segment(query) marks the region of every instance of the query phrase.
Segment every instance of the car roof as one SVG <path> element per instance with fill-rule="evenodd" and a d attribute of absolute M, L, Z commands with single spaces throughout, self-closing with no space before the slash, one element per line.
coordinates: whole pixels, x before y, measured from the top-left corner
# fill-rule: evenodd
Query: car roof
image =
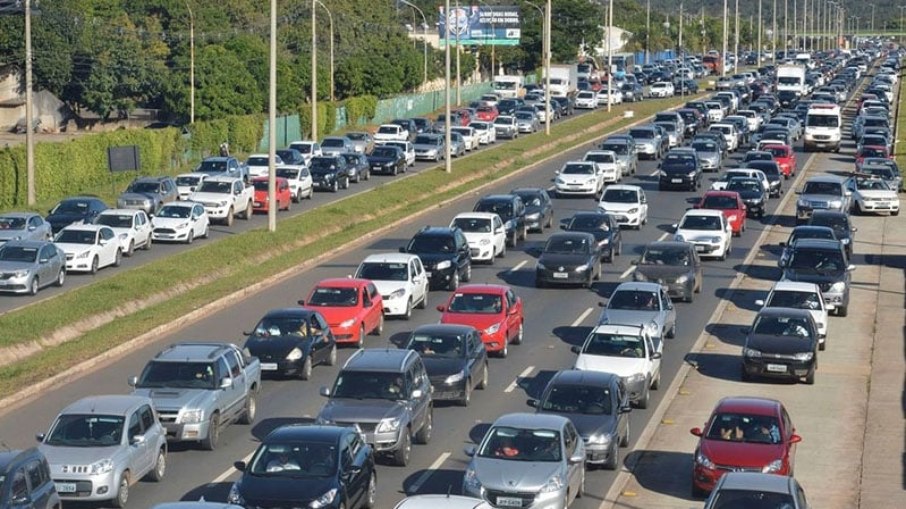
<path fill-rule="evenodd" d="M 15 246 L 27 248 L 34 248 L 39 249 L 48 244 L 54 245 L 53 241 L 35 240 L 13 240 L 7 242 L 2 245 L 7 246 Z"/>
<path fill-rule="evenodd" d="M 151 400 L 145 396 L 125 395 L 97 395 L 84 398 L 70 404 L 63 409 L 59 414 L 96 414 L 123 415 L 132 409 L 143 404 L 150 404 Z"/>
<path fill-rule="evenodd" d="M 548 383 L 549 385 L 555 383 L 559 384 L 582 385 L 593 385 L 601 387 L 605 387 L 615 380 L 620 380 L 619 376 L 609 372 L 570 369 L 557 371 Z"/>
<path fill-rule="evenodd" d="M 181 342 L 172 344 L 157 354 L 154 358 L 155 361 L 171 361 L 186 362 L 197 361 L 204 362 L 209 361 L 217 357 L 221 351 L 228 348 L 232 348 L 232 344 L 217 342 Z"/>
<path fill-rule="evenodd" d="M 478 330 L 473 327 L 468 325 L 454 324 L 427 324 L 417 327 L 413 332 L 413 334 L 417 332 L 432 334 L 451 334 L 462 335 Z"/>
<path fill-rule="evenodd" d="M 529 429 L 554 429 L 559 430 L 570 420 L 565 417 L 554 414 L 520 413 L 509 413 L 498 418 L 494 421 L 493 426 L 504 426 Z"/>
<path fill-rule="evenodd" d="M 748 472 L 728 472 L 723 477 L 720 485 L 720 489 L 748 491 L 756 491 L 789 494 L 790 490 L 791 477 L 779 475 Z"/>
<path fill-rule="evenodd" d="M 683 215 L 686 216 L 723 216 L 723 212 L 719 210 L 707 209 L 690 209 Z"/>
<path fill-rule="evenodd" d="M 804 319 L 811 316 L 810 311 L 809 310 L 784 307 L 764 307 L 759 311 L 757 316 L 782 317 L 796 317 Z"/>
<path fill-rule="evenodd" d="M 356 288 L 371 283 L 371 281 L 367 279 L 357 278 L 325 278 L 318 282 L 314 287 L 352 288 Z"/>
<path fill-rule="evenodd" d="M 453 293 L 462 293 L 475 294 L 479 293 L 504 294 L 511 289 L 509 286 L 497 284 L 485 283 L 471 283 L 469 284 L 462 285 Z"/>
<path fill-rule="evenodd" d="M 207 178 L 204 182 L 227 182 L 231 183 L 235 181 L 240 180 L 238 177 L 233 177 L 222 175 L 212 176 Z"/>
<path fill-rule="evenodd" d="M 0 477 L 9 472 L 10 468 L 16 466 L 25 460 L 34 457 L 44 457 L 35 446 L 24 450 L 12 450 L 0 451 Z"/>
<path fill-rule="evenodd" d="M 38 214 L 30 212 L 8 212 L 0 214 L 0 217 L 7 218 L 22 218 L 26 219 L 33 216 L 37 216 Z"/>
<path fill-rule="evenodd" d="M 479 200 L 480 202 L 489 201 L 509 201 L 514 199 L 515 195 L 511 194 L 492 194 L 483 196 Z"/>
<path fill-rule="evenodd" d="M 807 179 L 806 183 L 813 182 L 823 182 L 843 184 L 846 178 L 840 176 L 834 175 L 830 175 L 826 174 L 822 175 L 813 176 Z"/>
<path fill-rule="evenodd" d="M 190 172 L 186 173 L 182 173 L 177 175 L 176 177 L 197 177 L 206 178 L 210 175 L 209 174 L 200 172 Z"/>
<path fill-rule="evenodd" d="M 417 232 L 416 232 L 414 236 L 441 236 L 448 237 L 453 236 L 456 228 L 445 226 L 426 226 Z"/>
<path fill-rule="evenodd" d="M 489 212 L 462 212 L 464 213 L 459 213 L 453 218 L 455 219 L 459 218 L 470 219 L 482 219 L 491 220 L 494 216 L 498 216 L 498 214 Z"/>
<path fill-rule="evenodd" d="M 587 232 L 573 231 L 565 231 L 563 232 L 558 232 L 554 233 L 548 237 L 548 241 L 556 239 L 570 238 L 575 239 L 579 238 L 590 239 L 588 240 L 595 238 L 592 234 Z"/>
<path fill-rule="evenodd" d="M 813 211 L 812 218 L 816 216 L 821 217 L 821 216 L 836 217 L 843 217 L 849 220 L 849 215 L 845 212 L 840 211 L 836 210 L 822 210 L 821 209 Z"/>
<path fill-rule="evenodd" d="M 338 426 L 310 424 L 295 424 L 283 425 L 268 433 L 263 442 L 276 441 L 286 441 L 290 442 L 294 441 L 307 440 L 319 442 L 332 443 L 338 442 L 340 436 L 347 432 L 349 428 Z"/>
<path fill-rule="evenodd" d="M 265 315 L 265 317 L 294 318 L 301 318 L 306 319 L 318 312 L 313 309 L 302 307 L 286 307 L 284 308 L 280 308 L 269 310 Z"/>
<path fill-rule="evenodd" d="M 135 215 L 143 211 L 136 209 L 119 209 L 109 208 L 111 209 L 106 209 L 100 212 L 100 215 Z"/>
<path fill-rule="evenodd" d="M 642 189 L 641 187 L 636 185 L 622 184 L 612 185 L 606 187 L 605 191 L 610 190 L 622 190 L 641 191 Z"/>
<path fill-rule="evenodd" d="M 592 329 L 592 333 L 608 333 L 629 336 L 639 336 L 642 331 L 642 325 L 626 324 L 604 324 L 596 326 Z"/>
<path fill-rule="evenodd" d="M 615 289 L 613 293 L 620 291 L 660 291 L 662 287 L 660 284 L 651 282 L 625 282 L 618 285 Z"/>
<path fill-rule="evenodd" d="M 108 226 L 102 225 L 79 223 L 73 223 L 63 228 L 64 230 L 73 231 L 88 231 L 97 232 L 104 228 L 109 228 Z"/>
<path fill-rule="evenodd" d="M 398 253 L 388 252 L 386 253 L 378 253 L 367 256 L 362 262 L 363 264 L 368 263 L 406 263 L 419 257 L 417 255 L 406 253 Z"/>
<path fill-rule="evenodd" d="M 426 494 L 424 495 L 417 495 L 409 496 L 398 503 L 393 509 L 491 509 L 491 505 L 483 500 L 459 495 Z"/>
<path fill-rule="evenodd" d="M 703 198 L 710 196 L 718 196 L 731 197 L 736 198 L 740 194 L 735 191 L 717 190 L 708 190 L 703 194 Z M 701 210 L 707 210 L 706 208 Z"/>
<path fill-rule="evenodd" d="M 813 292 L 817 293 L 819 289 L 818 285 L 814 283 L 787 281 L 779 281 L 773 284 L 772 290 L 773 292 L 782 291 L 790 291 Z"/>
<path fill-rule="evenodd" d="M 190 208 L 199 203 L 196 202 L 182 200 L 184 201 L 177 201 L 166 203 L 161 207 L 181 207 Z"/>
<path fill-rule="evenodd" d="M 714 413 L 723 412 L 749 413 L 759 415 L 779 415 L 781 406 L 780 402 L 774 399 L 746 396 L 732 396 L 723 398 L 715 406 Z"/>
<path fill-rule="evenodd" d="M 658 241 L 650 242 L 645 245 L 645 249 L 653 247 L 661 248 L 674 249 L 680 249 L 691 250 L 695 248 L 691 243 L 668 240 L 664 240 L 662 241 Z"/>
<path fill-rule="evenodd" d="M 411 357 L 418 355 L 411 350 L 391 348 L 373 348 L 371 349 L 360 349 L 353 353 L 344 365 L 343 370 L 366 371 L 383 371 L 398 372 L 403 370 Z"/>

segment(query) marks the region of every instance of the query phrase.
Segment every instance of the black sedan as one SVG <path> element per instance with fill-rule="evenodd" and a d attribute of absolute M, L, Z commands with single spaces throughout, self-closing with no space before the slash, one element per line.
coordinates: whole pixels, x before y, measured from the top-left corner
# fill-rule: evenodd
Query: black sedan
<path fill-rule="evenodd" d="M 742 379 L 747 380 L 755 376 L 774 377 L 797 380 L 804 379 L 806 384 L 813 384 L 817 366 L 818 334 L 817 326 L 810 312 L 800 309 L 767 307 L 760 310 L 752 326 L 743 330 L 747 334 L 743 348 Z"/>
<path fill-rule="evenodd" d="M 761 170 L 767 177 L 769 184 L 769 191 L 771 196 L 778 197 L 782 194 L 782 185 L 784 178 L 780 166 L 776 161 L 757 160 L 755 161 L 750 161 L 745 164 L 746 168 Z"/>
<path fill-rule="evenodd" d="M 674 150 L 668 153 L 659 167 L 659 174 L 658 186 L 659 190 L 678 188 L 693 191 L 701 187 L 702 172 L 697 158 L 695 154 L 690 152 Z"/>
<path fill-rule="evenodd" d="M 528 230 L 541 233 L 545 227 L 549 229 L 552 225 L 554 212 L 553 203 L 547 190 L 542 188 L 522 188 L 513 190 L 509 193 L 520 197 L 525 205 L 525 220 Z"/>
<path fill-rule="evenodd" d="M 290 148 L 282 149 L 276 150 L 276 154 L 278 155 L 285 165 L 294 166 L 305 166 L 306 162 L 305 158 L 300 151 Z"/>
<path fill-rule="evenodd" d="M 563 221 L 562 227 L 565 231 L 590 233 L 594 236 L 603 259 L 612 263 L 615 257 L 622 253 L 622 235 L 618 224 L 613 216 L 600 212 L 579 212 Z"/>
<path fill-rule="evenodd" d="M 579 284 L 585 288 L 590 288 L 594 280 L 600 279 L 602 271 L 600 259 L 601 255 L 596 240 L 592 234 L 583 232 L 566 232 L 554 234 L 550 237 L 544 247 L 536 264 L 536 287 L 540 288 L 547 284 Z"/>
<path fill-rule="evenodd" d="M 49 211 L 49 215 L 45 219 L 51 226 L 54 235 L 67 226 L 74 223 L 83 222 L 90 223 L 103 211 L 109 207 L 97 197 L 89 196 L 67 198 L 62 200 L 55 207 Z"/>
<path fill-rule="evenodd" d="M 630 429 L 629 416 L 631 408 L 622 379 L 616 374 L 594 371 L 566 370 L 555 373 L 544 390 L 539 400 L 530 399 L 526 402 L 537 409 L 537 413 L 561 415 L 572 421 L 585 444 L 586 463 L 589 467 L 600 465 L 612 470 L 619 466 L 619 448 L 628 446 Z"/>
<path fill-rule="evenodd" d="M 725 190 L 737 192 L 745 204 L 747 217 L 758 218 L 763 218 L 765 213 L 765 202 L 767 198 L 763 185 L 759 180 L 752 178 L 738 178 L 734 177 L 729 180 Z"/>
<path fill-rule="evenodd" d="M 647 245 L 638 261 L 633 261 L 634 268 L 633 279 L 640 282 L 655 282 L 660 284 L 667 290 L 669 297 L 681 299 L 687 302 L 692 302 L 694 298 L 694 293 L 701 293 L 703 278 L 701 261 L 693 244 L 685 242 L 665 241 L 657 241 Z"/>
<path fill-rule="evenodd" d="M 858 229 L 850 222 L 850 216 L 845 212 L 826 210 L 820 210 L 814 212 L 808 223 L 809 226 L 826 227 L 830 228 L 834 231 L 835 237 L 843 243 L 846 252 L 849 257 L 852 256 L 855 233 Z"/>
<path fill-rule="evenodd" d="M 243 474 L 233 485 L 228 496 L 228 503 L 244 507 L 314 507 L 326 509 L 353 509 L 374 507 L 377 484 L 373 451 L 354 428 L 346 427 L 295 424 L 282 426 L 269 433 L 248 462 L 238 461 L 233 466 Z"/>
<path fill-rule="evenodd" d="M 398 147 L 388 146 L 376 146 L 368 156 L 368 160 L 371 174 L 383 174 L 395 176 L 400 173 L 405 173 L 407 168 L 407 163 L 405 155 Z"/>
<path fill-rule="evenodd" d="M 335 339 L 326 321 L 319 312 L 304 308 L 284 308 L 270 311 L 263 317 L 252 331 L 244 334 L 249 336 L 243 347 L 260 360 L 262 372 L 287 375 L 295 375 L 307 381 L 311 376 L 313 366 L 317 364 L 335 365 L 337 361 L 337 349 Z"/>
<path fill-rule="evenodd" d="M 481 332 L 471 326 L 450 324 L 433 324 L 421 326 L 411 333 L 406 348 L 418 352 L 424 365 L 432 386 L 432 397 L 433 401 L 444 400 L 452 400 L 463 406 L 469 406 L 473 389 L 485 389 L 488 384 L 488 355 L 481 338 Z"/>

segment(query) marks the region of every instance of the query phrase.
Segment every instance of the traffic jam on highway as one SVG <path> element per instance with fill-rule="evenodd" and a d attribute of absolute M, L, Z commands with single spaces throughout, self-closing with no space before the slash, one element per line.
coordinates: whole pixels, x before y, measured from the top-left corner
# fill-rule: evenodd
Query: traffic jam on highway
<path fill-rule="evenodd" d="M 756 234 L 777 221 L 783 197 L 795 192 L 795 224 L 776 261 L 783 275 L 763 298 L 736 359 L 740 380 L 755 385 L 791 381 L 814 385 L 820 352 L 840 346 L 826 342 L 829 328 L 848 313 L 856 231 L 850 215 L 898 215 L 901 173 L 893 159 L 893 125 L 901 53 L 870 43 L 860 50 L 805 53 L 717 80 L 715 93 L 664 112 L 431 211 L 274 286 L 260 296 L 204 317 L 14 412 L 0 421 L 16 437 L 42 430 L 37 448 L 0 453 L 0 485 L 9 486 L 10 507 L 55 507 L 75 501 L 113 507 L 200 508 L 592 508 L 600 505 L 672 378 L 749 252 L 758 248 Z M 22 214 L 0 215 L 0 224 L 35 239 L 10 237 L 0 251 L 4 278 L 25 278 L 16 291 L 36 293 L 43 284 L 62 284 L 67 271 L 95 271 L 155 242 L 203 239 L 212 220 L 225 223 L 263 209 L 267 155 L 252 155 L 246 164 L 229 157 L 208 159 L 191 175 L 137 179 L 112 210 L 91 196 L 65 199 L 48 218 Z M 804 490 L 793 476 L 795 449 L 819 446 L 800 435 L 778 389 L 779 399 L 743 396 L 722 399 L 698 429 L 689 493 L 706 507 L 807 508 Z M 418 159 L 443 159 L 443 136 L 405 118 L 380 127 L 376 134 L 295 143 L 280 153 L 277 205 L 286 209 L 319 189 L 335 192 L 378 173 L 403 174 Z M 451 118 L 459 155 L 504 136 L 538 131 L 543 94 L 528 92 L 534 121 L 523 128 L 513 100 L 487 95 L 474 112 L 461 110 Z M 806 176 L 812 151 L 839 152 L 837 167 Z M 516 130 L 494 128 L 510 112 Z M 132 392 L 114 388 L 127 380 Z"/>

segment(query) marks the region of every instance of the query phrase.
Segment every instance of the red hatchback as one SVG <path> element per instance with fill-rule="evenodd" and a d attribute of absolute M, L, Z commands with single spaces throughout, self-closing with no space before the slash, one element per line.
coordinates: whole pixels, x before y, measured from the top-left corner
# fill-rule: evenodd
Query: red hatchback
<path fill-rule="evenodd" d="M 481 331 L 482 340 L 489 353 L 496 353 L 501 357 L 507 357 L 509 343 L 520 345 L 524 336 L 523 302 L 509 286 L 490 284 L 468 284 L 460 287 L 450 298 L 447 304 L 438 306 L 437 310 L 442 312 L 440 323 L 470 325 Z"/>
<path fill-rule="evenodd" d="M 478 120 L 486 122 L 492 122 L 496 119 L 499 114 L 498 109 L 494 106 L 483 106 L 478 108 L 476 116 Z"/>
<path fill-rule="evenodd" d="M 268 195 L 268 177 L 255 177 L 252 181 L 255 190 L 254 195 L 253 212 L 267 212 L 269 208 Z M 289 210 L 292 202 L 292 194 L 287 179 L 277 176 L 275 185 L 276 191 L 277 210 Z"/>
<path fill-rule="evenodd" d="M 732 231 L 735 236 L 740 236 L 743 231 L 745 231 L 746 207 L 738 193 L 734 191 L 707 191 L 702 197 L 700 201 L 693 207 L 697 209 L 704 209 L 721 210 L 731 227 Z"/>
<path fill-rule="evenodd" d="M 801 441 L 784 406 L 778 400 L 750 397 L 728 397 L 719 401 L 704 429 L 694 428 L 689 432 L 701 438 L 694 454 L 692 478 L 692 494 L 699 498 L 712 490 L 717 482 L 725 473 L 735 471 L 754 472 L 793 476 L 795 445 Z"/>
<path fill-rule="evenodd" d="M 857 152 L 855 157 L 856 159 L 856 165 L 858 169 L 866 157 L 891 159 L 892 158 L 886 147 L 875 145 L 867 145 L 861 147 Z"/>
<path fill-rule="evenodd" d="M 797 165 L 797 160 L 794 150 L 789 145 L 766 145 L 761 149 L 772 153 L 774 161 L 777 162 L 785 179 L 795 176 Z"/>
<path fill-rule="evenodd" d="M 380 335 L 383 331 L 384 322 L 382 297 L 371 280 L 347 278 L 322 279 L 312 290 L 307 300 L 297 301 L 300 305 L 317 310 L 325 319 L 338 344 L 348 343 L 362 348 L 366 333 Z"/>

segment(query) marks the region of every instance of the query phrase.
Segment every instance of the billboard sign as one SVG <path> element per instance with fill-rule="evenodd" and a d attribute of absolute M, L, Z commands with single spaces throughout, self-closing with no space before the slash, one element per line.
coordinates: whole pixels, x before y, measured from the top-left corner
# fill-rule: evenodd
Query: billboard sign
<path fill-rule="evenodd" d="M 449 38 L 451 45 L 491 45 L 514 46 L 519 44 L 521 34 L 520 15 L 519 6 L 483 6 L 451 8 L 450 15 L 446 17 L 443 6 L 439 6 L 439 31 L 441 48 Z"/>

